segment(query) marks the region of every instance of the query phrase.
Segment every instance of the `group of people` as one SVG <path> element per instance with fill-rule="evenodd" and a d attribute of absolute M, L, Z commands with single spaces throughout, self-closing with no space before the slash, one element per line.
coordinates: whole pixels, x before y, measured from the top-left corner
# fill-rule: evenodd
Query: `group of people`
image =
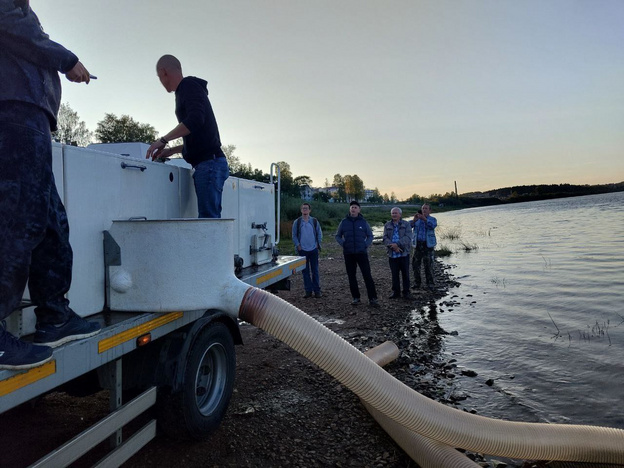
<path fill-rule="evenodd" d="M 412 267 L 414 275 L 414 289 L 420 289 L 422 284 L 421 279 L 421 269 L 423 262 L 427 289 L 433 290 L 435 286 L 433 269 L 434 261 L 434 248 L 437 242 L 435 232 L 438 220 L 430 214 L 431 209 L 429 204 L 424 204 L 411 221 L 402 220 L 402 210 L 398 206 L 391 209 L 391 219 L 384 226 L 383 242 L 387 249 L 392 277 L 392 289 L 391 300 L 402 297 L 410 299 L 410 254 L 413 247 L 414 251 L 412 261 Z"/>
<path fill-rule="evenodd" d="M 414 249 L 412 265 L 415 278 L 414 288 L 421 288 L 421 268 L 424 262 L 426 285 L 432 291 L 435 285 L 433 271 L 437 221 L 430 213 L 431 209 L 429 204 L 424 204 L 411 221 L 402 220 L 402 210 L 398 207 L 391 208 L 391 220 L 384 225 L 383 242 L 387 249 L 392 277 L 392 293 L 389 299 L 410 298 L 410 252 Z M 366 287 L 369 304 L 374 307 L 379 306 L 376 288 L 372 276 L 368 253 L 368 249 L 373 241 L 372 229 L 361 213 L 361 207 L 358 201 L 350 201 L 349 214 L 341 222 L 334 237 L 343 249 L 343 255 L 352 299 L 351 304 L 356 306 L 362 302 L 356 273 L 358 265 Z M 292 237 L 297 253 L 306 258 L 306 267 L 302 272 L 304 282 L 305 298 L 322 297 L 319 274 L 319 255 L 322 239 L 322 229 L 317 219 L 311 216 L 311 206 L 308 202 L 301 204 L 301 216 L 293 222 Z"/>
<path fill-rule="evenodd" d="M 71 82 L 88 84 L 94 77 L 72 52 L 49 38 L 27 0 L 0 0 L 0 369 L 18 370 L 32 368 L 52 359 L 53 348 L 69 341 L 86 338 L 97 334 L 101 328 L 99 323 L 83 319 L 70 308 L 66 295 L 71 285 L 73 254 L 69 239 L 69 227 L 66 212 L 57 190 L 52 169 L 52 132 L 57 129 L 57 116 L 61 100 L 60 72 Z M 175 93 L 177 126 L 149 147 L 145 158 L 164 158 L 179 152 L 194 169 L 193 177 L 197 196 L 199 217 L 220 218 L 223 187 L 229 173 L 228 164 L 222 149 L 216 120 L 209 100 L 206 81 L 192 76 L 183 77 L 180 61 L 172 55 L 164 55 L 156 63 L 156 73 L 166 91 Z M 36 331 L 32 342 L 19 339 L 7 331 L 5 319 L 19 307 L 27 282 L 36 317 Z M 169 141 L 182 137 L 183 145 L 167 148 Z"/>

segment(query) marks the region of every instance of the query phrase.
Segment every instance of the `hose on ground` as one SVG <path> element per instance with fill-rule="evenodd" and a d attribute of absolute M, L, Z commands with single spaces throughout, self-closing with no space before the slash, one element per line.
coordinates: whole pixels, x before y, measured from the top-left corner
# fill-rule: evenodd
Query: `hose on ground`
<path fill-rule="evenodd" d="M 239 307 L 239 318 L 261 328 L 282 341 L 319 366 L 356 394 L 360 399 L 391 419 L 417 433 L 446 445 L 481 453 L 518 459 L 571 461 L 624 464 L 624 430 L 611 428 L 575 425 L 563 425 L 515 422 L 491 419 L 459 411 L 428 399 L 391 376 L 343 339 L 295 307 L 267 292 L 254 288 L 248 288 Z"/>

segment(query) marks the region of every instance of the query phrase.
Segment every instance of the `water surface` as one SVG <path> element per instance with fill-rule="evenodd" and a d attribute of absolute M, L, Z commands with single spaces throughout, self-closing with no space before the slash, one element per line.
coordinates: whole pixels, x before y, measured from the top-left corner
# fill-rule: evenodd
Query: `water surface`
<path fill-rule="evenodd" d="M 461 284 L 437 304 L 439 324 L 447 331 L 457 331 L 459 335 L 445 337 L 445 352 L 455 358 L 459 367 L 477 371 L 477 378 L 460 377 L 456 386 L 472 396 L 465 402 L 481 414 L 500 418 L 624 427 L 624 192 L 472 209 L 436 214 L 438 221 L 438 242 L 456 252 L 445 260 L 456 266 L 451 270 Z M 486 385 L 487 379 L 493 379 L 493 386 Z"/>

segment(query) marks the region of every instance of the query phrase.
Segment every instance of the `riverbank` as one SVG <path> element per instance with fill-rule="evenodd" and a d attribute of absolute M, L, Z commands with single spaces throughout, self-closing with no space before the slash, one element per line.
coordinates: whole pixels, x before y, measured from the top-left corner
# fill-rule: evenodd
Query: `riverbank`
<path fill-rule="evenodd" d="M 237 370 L 234 394 L 222 425 L 207 442 L 195 443 L 159 437 L 123 466 L 136 468 L 163 466 L 212 467 L 417 467 L 366 411 L 356 396 L 319 368 L 282 343 L 264 332 L 249 325 L 243 325 L 241 329 L 245 345 L 237 347 Z M 293 277 L 291 291 L 280 292 L 279 296 L 311 315 L 363 352 L 387 340 L 396 342 L 402 352 L 400 358 L 386 368 L 394 376 L 419 392 L 445 404 L 476 413 L 479 409 L 469 407 L 469 398 L 455 383 L 455 376 L 469 369 L 458 369 L 453 361 L 441 357 L 442 337 L 453 330 L 441 330 L 436 316 L 463 299 L 452 294 L 457 284 L 449 273 L 450 267 L 438 261 L 436 267 L 437 292 L 414 291 L 412 300 L 389 300 L 391 278 L 384 246 L 371 246 L 371 264 L 381 306 L 376 308 L 369 307 L 366 301 L 356 307 L 352 306 L 342 255 L 338 247 L 332 245 L 323 250 L 320 263 L 323 297 L 304 299 L 301 274 Z M 18 467 L 31 463 L 63 441 L 68 439 L 106 413 L 108 403 L 106 391 L 80 400 L 57 393 L 46 396 L 33 407 L 25 406 L 0 418 L 3 427 L 12 427 L 15 438 L 2 431 L 3 464 Z M 471 453 L 472 458 L 484 466 L 496 466 Z M 96 459 L 72 466 L 90 466 Z"/>

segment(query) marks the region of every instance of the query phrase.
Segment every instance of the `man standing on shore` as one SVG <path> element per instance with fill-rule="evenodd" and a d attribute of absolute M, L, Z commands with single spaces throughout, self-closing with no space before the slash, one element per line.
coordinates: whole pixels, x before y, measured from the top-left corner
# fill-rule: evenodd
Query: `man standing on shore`
<path fill-rule="evenodd" d="M 71 82 L 88 84 L 91 77 L 88 71 L 73 53 L 49 38 L 26 0 L 0 0 L 0 322 L 0 369 L 28 369 L 42 364 L 52 358 L 52 347 L 97 334 L 100 330 L 100 324 L 82 319 L 70 307 L 65 296 L 71 285 L 73 254 L 69 241 L 69 229 L 67 216 L 56 187 L 52 167 L 52 131 L 56 130 L 61 96 L 60 71 Z M 27 282 L 37 321 L 33 343 L 18 339 L 7 331 L 3 321 L 19 306 Z"/>
<path fill-rule="evenodd" d="M 336 241 L 343 247 L 343 254 L 352 298 L 351 305 L 358 305 L 361 301 L 356 274 L 358 265 L 359 265 L 366 287 L 370 305 L 374 307 L 378 306 L 377 294 L 371 271 L 367 250 L 373 242 L 373 235 L 370 226 L 360 213 L 360 203 L 354 200 L 350 204 L 349 215 L 342 220 L 335 236 Z"/>
<path fill-rule="evenodd" d="M 183 158 L 194 168 L 193 176 L 198 205 L 199 218 L 220 218 L 222 209 L 222 194 L 225 181 L 229 176 L 229 170 L 226 158 L 221 148 L 221 141 L 215 116 L 208 97 L 207 81 L 193 76 L 183 77 L 180 61 L 172 55 L 164 55 L 157 61 L 156 70 L 161 83 L 167 92 L 175 92 L 176 104 L 175 112 L 179 124 L 173 129 L 151 145 L 147 151 L 146 157 L 151 159 L 166 158 L 177 153 L 182 153 Z M 168 141 L 183 137 L 183 144 L 172 148 L 166 148 Z"/>
<path fill-rule="evenodd" d="M 386 246 L 389 259 L 389 264 L 392 276 L 392 288 L 393 292 L 389 299 L 401 298 L 401 283 L 398 275 L 402 275 L 403 291 L 403 298 L 410 299 L 409 260 L 409 255 L 412 245 L 412 229 L 408 221 L 402 220 L 402 211 L 398 206 L 391 209 L 391 220 L 384 225 L 384 229 L 383 242 Z"/>
<path fill-rule="evenodd" d="M 306 257 L 306 268 L 302 271 L 305 293 L 304 298 L 310 298 L 313 293 L 315 298 L 322 297 L 320 286 L 319 271 L 319 252 L 321 247 L 322 237 L 322 231 L 319 223 L 317 219 L 310 216 L 311 208 L 310 203 L 304 202 L 300 208 L 302 216 L 296 219 L 293 224 L 292 237 L 298 255 Z"/>
<path fill-rule="evenodd" d="M 435 286 L 433 269 L 434 261 L 434 248 L 437 243 L 435 232 L 437 225 L 437 219 L 430 215 L 431 209 L 429 204 L 422 204 L 422 213 L 417 213 L 414 217 L 414 231 L 415 249 L 412 263 L 415 281 L 414 282 L 414 288 L 419 289 L 421 286 L 421 265 L 424 259 L 425 275 L 428 289 L 432 290 Z"/>

